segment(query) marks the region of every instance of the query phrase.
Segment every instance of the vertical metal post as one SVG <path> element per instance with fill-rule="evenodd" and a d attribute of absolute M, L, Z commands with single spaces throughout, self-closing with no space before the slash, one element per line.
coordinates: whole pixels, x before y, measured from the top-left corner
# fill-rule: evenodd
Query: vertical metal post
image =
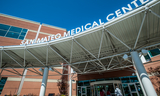
<path fill-rule="evenodd" d="M 50 68 L 46 67 L 45 66 L 44 71 L 42 82 L 39 96 L 45 96 L 45 93 L 47 84 L 48 74 L 49 69 Z"/>
<path fill-rule="evenodd" d="M 27 69 L 24 69 L 23 76 L 22 76 L 20 84 L 17 92 L 17 96 L 20 96 L 21 90 L 23 86 L 24 80 L 27 73 Z"/>
<path fill-rule="evenodd" d="M 148 96 L 157 96 L 157 95 L 153 86 L 149 78 L 149 76 L 148 76 L 146 71 L 143 65 L 141 59 L 140 61 L 139 55 L 137 51 L 132 51 L 131 53 L 132 59 L 134 63 L 133 63 L 135 66 L 141 81 L 145 91 L 147 95 Z"/>
<path fill-rule="evenodd" d="M 69 81 L 69 96 L 72 96 L 72 82 L 71 71 L 71 67 L 69 65 L 69 72 L 70 70 L 69 74 L 70 72 Z"/>

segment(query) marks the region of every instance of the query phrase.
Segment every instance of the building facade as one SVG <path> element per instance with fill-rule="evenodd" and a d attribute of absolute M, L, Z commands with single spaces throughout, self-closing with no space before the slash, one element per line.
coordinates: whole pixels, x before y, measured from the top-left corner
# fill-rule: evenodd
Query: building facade
<path fill-rule="evenodd" d="M 20 45 L 23 40 L 30 42 L 31 39 L 40 38 L 40 39 L 46 37 L 54 35 L 58 33 L 63 33 L 67 30 L 62 28 L 61 28 L 45 24 L 40 24 L 39 22 L 35 22 L 33 21 L 15 17 L 3 14 L 0 14 L 0 46 L 5 46 Z M 26 95 L 39 95 L 43 74 L 41 71 L 38 70 L 41 68 L 29 68 L 26 73 L 26 75 L 23 83 L 21 84 L 24 86 L 21 86 L 23 88 L 19 89 L 20 85 L 22 81 L 23 76 L 21 76 L 24 72 L 26 70 L 20 69 L 1 69 L 1 87 L 0 92 L 1 96 L 10 95 L 17 95 L 17 92 L 20 90 L 20 94 L 21 96 Z M 63 73 L 63 67 L 56 67 L 57 72 L 53 71 L 49 71 L 48 81 L 47 86 L 46 95 L 51 94 L 55 94 L 55 95 L 59 94 L 59 91 L 57 85 L 58 80 L 61 79 L 61 75 L 58 72 Z M 39 29 L 39 33 L 38 31 Z"/>
<path fill-rule="evenodd" d="M 62 74 L 72 74 L 70 75 L 65 75 L 66 81 L 68 81 L 71 79 L 71 83 L 67 83 L 71 86 L 72 92 L 72 96 L 99 96 L 100 92 L 100 88 L 105 90 L 105 93 L 108 89 L 111 92 L 112 96 L 114 96 L 114 91 L 116 86 L 119 86 L 124 96 L 144 96 L 143 89 L 136 74 L 134 67 L 132 67 L 110 71 L 86 74 L 76 74 L 75 72 L 69 71 L 68 66 L 66 67 L 55 67 L 55 71 L 49 71 L 47 86 L 45 95 L 56 95 L 60 94 L 57 85 L 58 80 L 61 79 Z M 62 28 L 56 27 L 50 25 L 44 24 L 40 24 L 40 23 L 15 17 L 6 15 L 4 14 L 0 14 L 0 46 L 5 46 L 20 45 L 22 41 L 24 44 L 30 44 L 32 43 L 34 39 L 38 40 L 38 38 L 43 38 L 54 35 L 58 33 L 63 34 L 66 30 Z M 27 71 L 24 81 L 24 83 L 21 75 L 25 73 L 25 70 L 21 69 L 16 69 L 13 68 L 9 69 L 1 69 L 1 85 L 0 89 L 1 93 L 1 96 L 8 95 L 17 95 L 18 91 L 21 96 L 28 95 L 39 95 L 41 83 L 42 81 L 43 72 L 41 72 L 40 68 L 29 68 Z M 160 63 L 159 59 L 160 57 L 160 53 L 159 48 L 155 48 L 155 49 L 149 51 L 147 56 L 142 56 L 141 58 L 147 71 L 149 75 L 151 80 L 153 81 L 152 83 L 157 93 L 160 91 L 159 89 L 158 89 L 160 85 L 158 85 L 159 77 L 158 79 L 159 73 L 159 69 Z M 156 69 L 157 69 L 157 72 L 151 70 Z M 23 40 L 24 40 L 26 41 L 24 43 Z"/>

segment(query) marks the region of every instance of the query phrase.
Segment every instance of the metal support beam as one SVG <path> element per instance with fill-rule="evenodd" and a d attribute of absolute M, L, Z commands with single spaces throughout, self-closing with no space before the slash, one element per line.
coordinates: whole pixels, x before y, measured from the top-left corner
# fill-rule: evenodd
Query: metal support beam
<path fill-rule="evenodd" d="M 24 80 L 27 73 L 27 69 L 24 69 L 22 79 L 21 77 L 21 81 L 17 92 L 17 96 L 20 96 L 21 90 L 23 86 Z"/>
<path fill-rule="evenodd" d="M 149 10 L 151 13 L 159 18 L 160 18 L 160 15 L 159 15 L 151 10 L 150 8 Z"/>
<path fill-rule="evenodd" d="M 23 68 L 24 68 L 21 64 L 12 57 L 7 53 L 4 51 L 3 52 L 8 56 L 19 65 Z"/>
<path fill-rule="evenodd" d="M 84 73 L 88 64 L 88 62 L 87 62 L 83 71 Z"/>
<path fill-rule="evenodd" d="M 41 74 L 38 72 L 38 73 L 29 69 L 27 70 L 31 72 L 32 72 L 41 76 L 43 75 Z"/>
<path fill-rule="evenodd" d="M 54 71 L 61 75 L 63 75 L 63 74 L 59 72 L 59 71 L 54 68 L 53 69 Z"/>
<path fill-rule="evenodd" d="M 5 69 L 2 70 L 4 70 L 17 75 L 20 76 L 22 75 L 15 72 Z"/>
<path fill-rule="evenodd" d="M 52 51 L 53 51 L 66 62 L 69 64 L 70 64 L 67 60 L 56 51 L 50 46 L 49 46 Z"/>
<path fill-rule="evenodd" d="M 145 12 L 144 15 L 140 28 L 138 33 L 137 38 L 135 42 L 134 49 L 136 48 L 137 43 L 139 39 L 140 34 L 144 23 L 147 12 Z"/>
<path fill-rule="evenodd" d="M 12 68 L 17 74 L 21 75 L 23 74 L 21 74 L 16 70 L 13 68 Z"/>
<path fill-rule="evenodd" d="M 80 72 L 82 72 L 80 70 L 73 66 L 62 56 L 57 52 L 50 46 L 49 46 L 51 49 L 53 51 L 66 62 L 76 69 Z"/>
<path fill-rule="evenodd" d="M 46 58 L 46 66 L 48 63 L 48 47 L 49 45 L 47 43 L 47 47 Z"/>
<path fill-rule="evenodd" d="M 102 34 L 100 44 L 99 48 L 98 57 L 99 59 L 101 50 L 103 39 L 104 31 L 103 29 Z"/>
<path fill-rule="evenodd" d="M 124 45 L 129 49 L 132 49 L 127 45 L 114 35 L 109 31 L 106 29 L 105 29 L 107 32 L 120 42 Z"/>
<path fill-rule="evenodd" d="M 36 73 L 40 74 L 42 77 L 42 74 L 36 70 L 37 69 L 31 68 L 36 71 Z"/>
<path fill-rule="evenodd" d="M 157 96 L 157 95 L 153 86 L 149 78 L 149 76 L 148 76 L 146 71 L 144 67 L 140 58 L 139 59 L 139 55 L 137 51 L 133 51 L 132 53 L 131 51 L 131 56 L 134 63 L 134 67 L 135 66 L 141 81 L 147 95 L 148 96 Z"/>
<path fill-rule="evenodd" d="M 78 42 L 74 39 L 75 42 L 82 48 L 86 51 L 96 59 L 98 60 L 96 61 L 100 61 L 98 62 L 102 65 L 100 66 L 103 66 L 103 69 L 106 70 L 105 66 L 104 66 L 99 59 L 96 58 L 98 57 L 95 56 L 83 46 Z"/>
<path fill-rule="evenodd" d="M 109 69 L 109 67 L 114 57 L 112 57 L 108 65 L 107 69 Z"/>
<path fill-rule="evenodd" d="M 112 41 L 111 42 L 111 38 L 109 34 L 110 33 L 105 32 L 106 36 L 106 40 L 107 38 L 109 42 L 107 42 L 111 44 L 111 49 L 112 47 L 113 52 L 116 52 L 115 47 Z"/>
<path fill-rule="evenodd" d="M 34 58 L 38 60 L 41 64 L 45 66 L 45 64 L 43 63 L 35 56 L 27 49 L 26 49 Z"/>
<path fill-rule="evenodd" d="M 72 57 L 73 45 L 73 38 L 72 40 L 71 50 L 70 59 L 70 64 L 72 61 Z"/>
<path fill-rule="evenodd" d="M 39 96 L 45 96 L 45 93 L 47 84 L 48 74 L 49 69 L 50 68 L 46 67 L 45 66 L 44 71 L 42 82 Z"/>
<path fill-rule="evenodd" d="M 75 69 L 81 73 L 82 73 L 82 71 L 75 67 L 76 66 L 70 65 L 71 66 Z"/>

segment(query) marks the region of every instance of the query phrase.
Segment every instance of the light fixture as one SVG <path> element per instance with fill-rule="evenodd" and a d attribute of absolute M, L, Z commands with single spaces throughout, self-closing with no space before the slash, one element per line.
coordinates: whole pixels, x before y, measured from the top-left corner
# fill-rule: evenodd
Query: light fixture
<path fill-rule="evenodd" d="M 128 55 L 126 54 L 124 54 L 123 58 L 124 60 L 128 60 Z"/>
<path fill-rule="evenodd" d="M 43 72 L 44 69 L 40 68 L 39 71 Z"/>
<path fill-rule="evenodd" d="M 54 71 L 54 69 L 53 68 L 49 68 L 50 71 Z"/>
<path fill-rule="evenodd" d="M 135 73 L 132 73 L 132 76 L 135 76 Z"/>
<path fill-rule="evenodd" d="M 143 49 L 141 50 L 142 54 L 142 55 L 146 56 L 148 54 L 148 50 Z"/>

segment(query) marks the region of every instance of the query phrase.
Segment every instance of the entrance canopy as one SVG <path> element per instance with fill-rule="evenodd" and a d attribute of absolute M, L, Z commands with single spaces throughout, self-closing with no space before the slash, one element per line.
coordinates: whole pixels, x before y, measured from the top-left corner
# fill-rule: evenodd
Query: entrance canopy
<path fill-rule="evenodd" d="M 11 46 L 0 46 L 0 66 L 3 70 L 3 68 L 20 68 L 43 67 L 47 66 L 52 67 L 56 67 L 63 66 L 60 64 L 64 63 L 64 65 L 70 65 L 77 73 L 82 74 L 94 72 L 98 72 L 125 68 L 133 66 L 132 62 L 130 58 L 126 61 L 122 58 L 125 53 L 130 57 L 130 52 L 134 50 L 140 51 L 143 49 L 152 49 L 160 46 L 160 10 L 159 12 L 160 6 L 160 0 L 152 0 L 152 1 L 138 8 L 119 17 L 113 20 L 102 25 L 98 26 L 94 28 L 72 36 L 48 42 L 36 44 L 27 45 Z"/>

